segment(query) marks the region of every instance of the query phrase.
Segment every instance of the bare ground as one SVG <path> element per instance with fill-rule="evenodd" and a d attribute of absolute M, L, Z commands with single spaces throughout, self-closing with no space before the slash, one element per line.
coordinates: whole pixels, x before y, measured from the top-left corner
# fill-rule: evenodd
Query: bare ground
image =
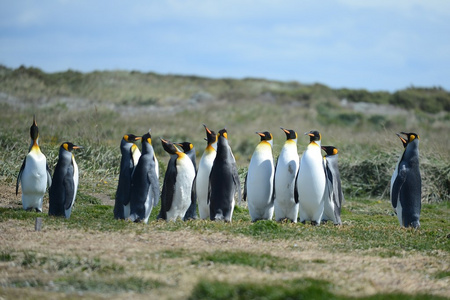
<path fill-rule="evenodd" d="M 132 276 L 164 282 L 167 286 L 155 289 L 145 295 L 130 292 L 114 295 L 89 295 L 94 297 L 107 298 L 143 298 L 184 299 L 188 297 L 197 282 L 202 278 L 232 282 L 275 282 L 300 278 L 312 278 L 330 281 L 333 285 L 334 293 L 349 295 L 366 295 L 397 292 L 412 294 L 425 293 L 450 297 L 450 277 L 436 278 L 435 273 L 450 270 L 449 255 L 444 252 L 429 256 L 418 253 L 406 253 L 401 257 L 382 258 L 375 254 L 376 249 L 365 251 L 355 251 L 344 254 L 325 250 L 313 242 L 279 240 L 275 241 L 262 241 L 254 238 L 214 232 L 198 233 L 188 229 L 180 231 L 151 231 L 125 230 L 121 232 L 102 232 L 48 227 L 44 224 L 42 232 L 34 232 L 34 225 L 28 221 L 11 220 L 0 223 L 0 251 L 12 249 L 18 253 L 32 251 L 44 256 L 56 256 L 60 255 L 105 260 L 125 267 L 122 276 Z M 191 263 L 199 253 L 212 252 L 217 250 L 233 250 L 267 254 L 288 259 L 299 265 L 298 271 L 284 271 L 262 270 L 243 266 L 214 264 L 210 262 Z M 37 278 L 50 280 L 61 275 L 37 268 L 27 268 L 14 261 L 1 261 L 0 266 L 0 297 L 18 295 L 36 297 L 42 295 L 53 298 L 66 297 L 64 293 L 56 291 L 51 292 L 35 289 L 12 288 L 8 283 L 16 280 Z M 11 208 L 21 207 L 20 196 L 16 197 L 14 187 L 3 185 L 0 188 L 0 206 Z M 182 250 L 185 254 L 180 257 L 168 258 L 160 254 L 167 250 Z"/>

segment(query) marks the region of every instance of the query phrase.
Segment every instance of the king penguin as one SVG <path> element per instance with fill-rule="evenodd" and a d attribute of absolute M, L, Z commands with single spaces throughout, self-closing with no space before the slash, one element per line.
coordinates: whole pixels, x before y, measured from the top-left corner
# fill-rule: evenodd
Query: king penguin
<path fill-rule="evenodd" d="M 286 140 L 281 150 L 279 157 L 278 157 L 275 171 L 274 192 L 274 204 L 276 221 L 280 221 L 284 219 L 288 219 L 295 223 L 297 222 L 299 207 L 298 199 L 295 199 L 294 195 L 295 185 L 295 181 L 299 167 L 299 156 L 297 150 L 297 133 L 293 130 L 281 128 L 286 135 Z"/>
<path fill-rule="evenodd" d="M 392 190 L 394 183 L 395 180 L 398 174 L 398 167 L 400 162 L 402 158 L 402 156 L 400 156 L 395 166 L 395 168 L 391 178 L 390 191 L 390 195 L 392 195 Z M 404 149 L 406 148 L 408 141 L 404 138 L 398 133 L 395 134 L 398 136 L 402 143 Z M 396 213 L 396 209 L 394 207 L 394 209 Z"/>
<path fill-rule="evenodd" d="M 171 142 L 161 138 L 162 145 L 165 151 L 170 154 L 170 159 L 168 163 L 165 175 L 161 197 L 161 210 L 159 214 L 159 217 L 168 221 L 174 221 L 179 218 L 183 219 L 188 209 L 192 202 L 191 200 L 193 183 L 195 176 L 195 169 L 191 159 Z"/>
<path fill-rule="evenodd" d="M 217 151 L 211 170 L 209 179 L 208 200 L 210 208 L 210 220 L 221 220 L 231 222 L 235 204 L 235 193 L 238 192 L 239 203 L 241 200 L 241 193 L 240 182 L 235 159 L 228 142 L 228 137 L 226 129 L 223 129 L 218 132 Z"/>
<path fill-rule="evenodd" d="M 206 137 L 207 145 L 200 160 L 197 174 L 195 182 L 196 193 L 197 195 L 199 215 L 201 219 L 210 219 L 210 210 L 208 202 L 208 194 L 209 178 L 214 160 L 216 156 L 217 142 L 217 136 L 215 132 L 207 128 L 207 126 L 203 124 L 206 132 Z"/>
<path fill-rule="evenodd" d="M 324 206 L 323 196 L 325 191 L 326 183 L 324 161 L 321 152 L 321 135 L 317 130 L 304 133 L 310 137 L 310 142 L 303 154 L 301 158 L 296 184 L 298 195 L 298 199 L 300 206 L 299 211 L 300 221 L 303 223 L 310 220 L 313 225 L 319 225 L 322 217 Z"/>
<path fill-rule="evenodd" d="M 141 153 L 138 148 L 135 142 L 142 138 L 131 134 L 125 134 L 121 141 L 120 149 L 122 154 L 120 168 L 119 179 L 116 193 L 114 209 L 114 219 L 127 219 L 130 213 L 129 208 L 129 200 L 131 188 L 131 182 L 132 174 L 138 162 Z"/>
<path fill-rule="evenodd" d="M 266 131 L 267 132 L 256 132 L 260 137 L 260 141 L 255 150 L 251 158 L 245 183 L 244 198 L 244 202 L 247 199 L 249 211 L 252 221 L 253 222 L 260 220 L 272 220 L 274 209 L 273 194 L 274 172 L 274 167 L 272 151 L 273 143 L 273 137 L 271 133 Z"/>
<path fill-rule="evenodd" d="M 323 215 L 322 220 L 328 220 L 332 221 L 336 225 L 342 225 L 340 214 L 341 214 L 341 209 L 344 199 L 343 192 L 342 192 L 340 175 L 338 167 L 338 149 L 332 146 L 322 146 L 321 148 L 326 152 L 326 156 L 324 156 L 324 161 L 326 169 L 326 187 L 324 195 L 324 211 Z"/>
<path fill-rule="evenodd" d="M 64 142 L 60 147 L 58 161 L 53 175 L 52 184 L 49 191 L 49 215 L 54 216 L 65 216 L 65 218 L 69 218 L 76 198 L 79 176 L 78 167 L 73 154 L 72 153 L 73 150 L 83 148 L 68 142 Z"/>
<path fill-rule="evenodd" d="M 189 220 L 196 219 L 197 217 L 197 202 L 196 191 L 194 187 L 194 182 L 193 185 L 191 195 L 191 203 L 183 219 L 184 221 Z M 195 148 L 193 144 L 189 142 L 183 142 L 181 143 L 176 143 L 177 146 L 181 147 L 184 153 L 189 157 L 193 164 L 195 170 L 195 174 L 197 174 L 196 159 L 196 152 Z M 194 181 L 195 183 L 195 178 Z"/>
<path fill-rule="evenodd" d="M 397 167 L 397 174 L 391 188 L 391 202 L 393 207 L 397 214 L 398 219 L 401 226 L 407 227 L 420 228 L 420 223 L 419 221 L 421 209 L 421 176 L 419 166 L 419 135 L 415 133 L 408 133 L 402 132 L 400 133 L 406 136 L 406 146 Z"/>
<path fill-rule="evenodd" d="M 157 205 L 159 201 L 159 175 L 158 162 L 155 156 L 152 144 L 151 131 L 150 129 L 147 133 L 142 136 L 142 153 L 132 175 L 131 182 L 131 188 L 129 201 L 130 213 L 129 219 L 134 222 L 142 222 L 147 223 L 153 207 Z"/>
<path fill-rule="evenodd" d="M 16 185 L 16 194 L 17 196 L 20 182 L 22 186 L 22 201 L 23 209 L 28 210 L 35 210 L 38 212 L 42 212 L 43 199 L 47 186 L 51 186 L 51 177 L 44 153 L 42 153 L 38 144 L 39 132 L 35 116 L 33 116 L 33 123 L 30 129 L 31 142 L 28 153 L 24 160 L 18 175 Z"/>

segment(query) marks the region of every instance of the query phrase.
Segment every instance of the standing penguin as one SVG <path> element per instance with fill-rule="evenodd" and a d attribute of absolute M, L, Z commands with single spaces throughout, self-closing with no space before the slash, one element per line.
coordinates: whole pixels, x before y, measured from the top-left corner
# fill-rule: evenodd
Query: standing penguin
<path fill-rule="evenodd" d="M 38 144 L 39 132 L 35 117 L 33 115 L 33 123 L 30 129 L 31 142 L 28 153 L 24 160 L 18 175 L 16 183 L 16 194 L 17 196 L 20 182 L 22 186 L 22 201 L 23 209 L 28 210 L 35 210 L 38 212 L 42 212 L 43 199 L 47 186 L 51 186 L 51 177 L 44 153 L 42 153 Z"/>
<path fill-rule="evenodd" d="M 194 182 L 193 185 L 191 195 L 191 203 L 183 219 L 184 221 L 197 218 L 197 200 L 196 191 L 194 187 Z M 195 148 L 193 144 L 189 142 L 183 142 L 181 143 L 176 143 L 176 145 L 181 147 L 184 153 L 189 157 L 193 164 L 195 170 L 195 174 L 197 174 L 196 159 L 196 152 Z"/>
<path fill-rule="evenodd" d="M 326 152 L 326 156 L 324 157 L 324 161 L 326 168 L 326 189 L 324 195 L 324 212 L 322 220 L 331 220 L 336 225 L 340 225 L 342 224 L 340 215 L 341 211 L 342 204 L 344 200 L 341 184 L 340 175 L 338 167 L 338 151 L 335 147 L 331 146 L 322 146 L 321 148 Z"/>
<path fill-rule="evenodd" d="M 261 140 L 257 146 L 251 158 L 245 183 L 244 200 L 248 197 L 248 207 L 252 222 L 259 220 L 272 220 L 274 210 L 273 193 L 274 171 L 274 166 L 272 153 L 273 141 L 273 137 L 271 133 L 266 131 L 267 132 L 255 132 L 260 136 Z"/>
<path fill-rule="evenodd" d="M 185 153 L 181 151 L 171 142 L 161 138 L 162 145 L 165 151 L 169 153 L 171 157 L 167 166 L 161 197 L 161 210 L 159 214 L 159 217 L 168 221 L 174 221 L 178 218 L 183 219 L 191 203 L 191 196 L 193 185 L 193 181 L 195 177 L 195 168 L 190 158 Z"/>
<path fill-rule="evenodd" d="M 231 223 L 235 202 L 234 197 L 236 192 L 238 192 L 239 202 L 241 201 L 241 193 L 240 182 L 235 159 L 228 142 L 227 133 L 226 129 L 221 129 L 218 134 L 217 151 L 210 174 L 208 200 L 210 208 L 210 220 L 223 220 Z"/>
<path fill-rule="evenodd" d="M 129 219 L 134 222 L 141 222 L 148 223 L 148 220 L 153 207 L 157 205 L 159 200 L 159 181 L 158 164 L 152 145 L 151 130 L 142 136 L 142 153 L 132 175 L 131 184 L 131 189 L 129 201 L 130 213 Z"/>
<path fill-rule="evenodd" d="M 298 194 L 298 199 L 300 206 L 299 211 L 300 221 L 303 223 L 310 220 L 313 225 L 319 225 L 322 217 L 324 206 L 323 196 L 325 191 L 326 181 L 324 164 L 320 146 L 321 146 L 321 135 L 317 130 L 304 133 L 310 137 L 310 142 L 302 156 L 296 183 Z"/>
<path fill-rule="evenodd" d="M 421 176 L 419 166 L 419 138 L 418 134 L 401 132 L 401 134 L 406 135 L 406 146 L 397 167 L 397 174 L 391 188 L 391 203 L 397 214 L 397 216 L 401 226 L 419 228 L 421 223 L 419 221 L 421 209 Z"/>
<path fill-rule="evenodd" d="M 64 142 L 60 147 L 58 161 L 53 175 L 52 184 L 49 191 L 49 215 L 54 216 L 64 216 L 69 219 L 76 198 L 79 176 L 78 167 L 73 154 L 72 153 L 73 150 L 83 148 L 68 142 Z"/>
<path fill-rule="evenodd" d="M 197 194 L 199 214 L 201 219 L 209 219 L 210 215 L 210 210 L 208 200 L 208 194 L 209 178 L 214 160 L 216 156 L 217 142 L 217 136 L 215 132 L 207 128 L 207 126 L 203 124 L 205 128 L 206 132 L 206 136 L 207 145 L 201 158 L 199 164 L 199 166 L 195 182 L 196 194 Z"/>
<path fill-rule="evenodd" d="M 282 148 L 276 164 L 274 187 L 274 199 L 275 215 L 276 221 L 280 221 L 284 219 L 288 219 L 295 223 L 297 222 L 299 207 L 298 199 L 295 199 L 294 195 L 295 185 L 295 181 L 299 167 L 299 156 L 297 150 L 297 133 L 293 130 L 281 128 L 286 133 L 286 141 Z"/>
<path fill-rule="evenodd" d="M 398 174 L 398 167 L 400 162 L 402 158 L 402 156 L 400 156 L 395 166 L 395 168 L 391 178 L 390 191 L 390 195 L 392 195 L 392 190 L 394 183 L 395 180 Z M 396 133 L 396 134 L 402 142 L 402 144 L 404 148 L 405 149 L 407 145 L 408 141 L 404 138 L 398 133 Z"/>
<path fill-rule="evenodd" d="M 127 219 L 130 213 L 129 208 L 129 200 L 131 188 L 131 182 L 132 174 L 138 162 L 141 153 L 138 148 L 134 143 L 142 138 L 131 134 L 127 134 L 123 136 L 120 147 L 121 153 L 122 154 L 120 168 L 119 179 L 116 193 L 114 211 L 114 219 Z"/>

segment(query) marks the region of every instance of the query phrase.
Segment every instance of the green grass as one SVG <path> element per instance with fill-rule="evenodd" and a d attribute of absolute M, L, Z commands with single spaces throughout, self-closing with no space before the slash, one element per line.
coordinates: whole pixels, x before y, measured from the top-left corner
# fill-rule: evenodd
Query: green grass
<path fill-rule="evenodd" d="M 60 255 L 47 255 L 33 251 L 27 251 L 20 253 L 15 252 L 11 257 L 18 257 L 19 261 L 21 260 L 20 265 L 26 268 L 32 268 L 41 267 L 51 271 L 61 271 L 65 273 L 82 272 L 94 272 L 100 274 L 110 274 L 118 272 L 123 272 L 123 267 L 112 262 L 105 261 L 99 258 L 87 258 L 78 256 Z"/>
<path fill-rule="evenodd" d="M 12 280 L 8 285 L 15 288 L 37 288 L 54 292 L 63 292 L 67 294 L 73 294 L 83 292 L 87 292 L 111 295 L 111 294 L 124 293 L 131 291 L 142 294 L 161 287 L 165 286 L 165 284 L 156 280 L 148 280 L 131 276 L 132 277 L 116 278 L 101 278 L 91 277 L 89 278 L 77 276 L 66 276 L 57 278 L 51 281 L 47 281 L 37 278 L 33 278 L 22 280 Z"/>
<path fill-rule="evenodd" d="M 62 277 L 57 279 L 55 282 L 56 289 L 62 291 L 67 291 L 67 289 L 71 289 L 75 291 L 86 291 L 105 294 L 110 294 L 121 293 L 131 291 L 142 294 L 166 285 L 159 281 L 140 278 L 132 276 L 131 277 L 119 278 L 92 278 Z"/>
<path fill-rule="evenodd" d="M 397 219 L 387 201 L 357 199 L 348 199 L 343 210 L 342 217 L 344 224 L 338 227 L 328 223 L 317 226 L 289 223 L 280 223 L 273 221 L 259 221 L 251 224 L 247 208 L 237 207 L 231 224 L 206 220 L 195 220 L 184 222 L 180 220 L 175 222 L 157 221 L 156 217 L 159 212 L 160 206 L 153 208 L 149 224 L 136 223 L 113 219 L 113 207 L 104 205 L 100 205 L 94 197 L 81 194 L 80 201 L 77 200 L 70 219 L 50 217 L 45 214 L 27 212 L 20 209 L 13 209 L 0 208 L 0 221 L 5 222 L 11 219 L 23 220 L 27 222 L 29 227 L 33 228 L 35 217 L 43 217 L 43 227 L 58 228 L 63 223 L 65 227 L 75 229 L 106 231 L 115 231 L 130 230 L 139 233 L 156 230 L 161 231 L 171 231 L 190 230 L 200 233 L 222 232 L 230 234 L 236 234 L 264 240 L 300 240 L 317 242 L 325 249 L 346 252 L 357 250 L 373 250 L 381 257 L 400 256 L 405 252 L 418 252 L 431 254 L 436 250 L 450 251 L 450 241 L 445 230 L 449 225 L 448 215 L 450 210 L 447 202 L 423 205 L 421 217 L 421 226 L 419 230 L 400 228 Z"/>
<path fill-rule="evenodd" d="M 216 251 L 212 253 L 202 253 L 199 259 L 192 262 L 195 264 L 206 262 L 212 262 L 217 264 L 234 265 L 246 266 L 262 270 L 269 269 L 275 271 L 293 271 L 298 270 L 299 266 L 291 261 L 287 259 L 282 258 L 270 255 L 271 254 L 257 254 L 248 252 L 240 251 Z"/>
<path fill-rule="evenodd" d="M 243 282 L 235 284 L 231 283 L 204 279 L 196 285 L 190 299 L 207 299 L 211 300 L 230 299 L 262 299 L 266 300 L 287 299 L 311 299 L 336 300 L 345 299 L 366 300 L 391 299 L 400 300 L 404 299 L 407 300 L 412 299 L 414 300 L 443 299 L 447 298 L 426 294 L 418 294 L 414 295 L 397 293 L 389 294 L 379 294 L 371 296 L 361 297 L 353 297 L 350 295 L 339 295 L 332 292 L 332 285 L 328 282 L 323 280 L 307 279 L 286 280 L 286 281 L 277 283 L 267 282 Z"/>

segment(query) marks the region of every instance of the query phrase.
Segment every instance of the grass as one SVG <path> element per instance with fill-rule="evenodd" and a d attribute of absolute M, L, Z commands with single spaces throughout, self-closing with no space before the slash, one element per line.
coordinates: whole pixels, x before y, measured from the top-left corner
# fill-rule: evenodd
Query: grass
<path fill-rule="evenodd" d="M 394 300 L 411 299 L 417 300 L 426 299 L 445 299 L 447 298 L 424 294 L 420 294 L 414 295 L 397 293 L 393 294 L 380 294 L 372 296 L 360 297 L 353 297 L 349 295 L 340 295 L 333 293 L 329 282 L 323 280 L 305 279 L 299 280 L 290 280 L 280 283 L 260 283 L 246 282 L 234 284 L 224 282 L 205 280 L 201 281 L 195 288 L 192 295 L 189 299 L 212 299 L 216 300 L 223 299 L 262 299 L 266 300 L 285 299 L 318 299 L 331 300 L 350 299 L 361 300 L 396 299 Z"/>
<path fill-rule="evenodd" d="M 425 288 L 417 287 L 417 295 L 411 295 L 405 285 L 398 289 L 372 282 L 396 272 L 388 268 L 400 264 L 422 281 L 442 287 L 442 282 L 448 279 L 449 235 L 450 195 L 449 140 L 444 138 L 450 128 L 448 109 L 435 110 L 442 105 L 431 99 L 436 95 L 446 98 L 449 93 L 440 89 L 402 92 L 395 96 L 405 106 L 406 97 L 419 97 L 414 93 L 427 92 L 430 103 L 423 109 L 415 104 L 412 110 L 360 111 L 341 105 L 342 96 L 353 102 L 390 103 L 393 95 L 386 92 L 370 93 L 366 91 L 336 90 L 317 84 L 308 86 L 293 82 L 276 82 L 259 79 L 210 79 L 191 76 L 164 76 L 152 73 L 128 72 L 96 72 L 85 74 L 74 71 L 46 74 L 37 69 L 7 70 L 0 68 L 0 91 L 15 101 L 0 101 L 0 185 L 5 188 L 0 193 L 0 228 L 11 233 L 0 246 L 0 266 L 8 275 L 0 280 L 0 297 L 13 298 L 18 294 L 31 299 L 43 295 L 56 298 L 76 298 L 81 295 L 92 298 L 162 297 L 180 299 L 245 299 L 302 299 L 441 299 Z M 142 134 L 152 128 L 154 150 L 160 163 L 161 185 L 168 157 L 157 140 L 160 136 L 176 141 L 189 140 L 196 146 L 198 162 L 205 148 L 203 122 L 215 131 L 227 127 L 231 147 L 236 158 L 242 184 L 252 154 L 259 139 L 253 132 L 269 129 L 274 135 L 274 157 L 278 155 L 285 139 L 280 126 L 297 130 L 299 155 L 309 143 L 303 132 L 318 128 L 323 136 L 322 144 L 335 145 L 339 150 L 339 163 L 346 201 L 342 213 L 343 225 L 323 224 L 316 226 L 268 221 L 251 222 L 245 203 L 235 208 L 232 224 L 200 220 L 168 222 L 155 220 L 161 205 L 153 208 L 148 225 L 114 220 L 112 204 L 117 186 L 120 156 L 119 141 L 125 133 Z M 73 153 L 80 169 L 80 183 L 74 208 L 70 219 L 59 218 L 20 209 L 20 197 L 13 196 L 16 177 L 29 145 L 28 129 L 35 113 L 40 131 L 40 145 L 52 171 L 56 163 L 60 144 L 66 140 L 85 147 Z M 423 182 L 423 204 L 420 230 L 401 229 L 388 200 L 390 176 L 402 150 L 401 143 L 394 133 L 400 131 L 417 131 L 421 137 L 421 167 Z M 341 257 L 354 257 L 356 267 L 343 265 L 336 269 L 332 264 Z M 369 279 L 358 273 L 360 268 L 373 268 L 382 274 Z M 34 222 L 37 217 L 43 217 L 42 232 L 34 233 Z M 352 285 L 359 286 L 359 296 L 353 297 L 349 289 Z M 363 289 L 373 284 L 378 288 L 374 291 Z M 311 276 L 311 270 L 323 270 Z"/>
<path fill-rule="evenodd" d="M 323 248 L 328 250 L 337 249 L 344 252 L 350 252 L 356 249 L 361 250 L 377 249 L 378 256 L 391 256 L 402 255 L 403 251 L 414 252 L 432 253 L 437 250 L 450 251 L 450 243 L 445 230 L 449 225 L 449 204 L 445 202 L 437 204 L 427 204 L 423 206 L 421 222 L 422 226 L 420 230 L 408 229 L 399 229 L 398 221 L 391 208 L 389 203 L 385 201 L 357 199 L 348 199 L 344 208 L 342 215 L 344 222 L 343 226 L 335 226 L 331 223 L 327 223 L 317 226 L 289 223 L 280 223 L 273 221 L 259 221 L 254 223 L 250 222 L 248 210 L 242 207 L 237 207 L 232 223 L 212 222 L 205 220 L 195 220 L 184 222 L 180 220 L 173 222 L 157 221 L 156 217 L 160 209 L 159 205 L 152 210 L 149 224 L 137 224 L 126 221 L 114 220 L 111 206 L 98 204 L 98 199 L 82 193 L 77 201 L 70 219 L 57 218 L 38 213 L 26 212 L 20 209 L 13 210 L 5 208 L 0 208 L 0 222 L 14 219 L 26 221 L 31 227 L 36 217 L 43 217 L 43 227 L 56 228 L 62 224 L 69 229 L 76 229 L 100 231 L 134 231 L 138 234 L 150 231 L 178 231 L 189 230 L 200 233 L 222 232 L 241 235 L 267 241 L 276 240 L 295 240 L 312 241 L 323 244 Z"/>
<path fill-rule="evenodd" d="M 276 271 L 292 271 L 297 270 L 299 266 L 286 259 L 279 257 L 273 256 L 269 254 L 261 253 L 263 254 L 258 254 L 241 251 L 216 251 L 212 253 L 203 253 L 198 260 L 193 261 L 194 264 L 205 262 L 209 262 L 228 265 L 237 265 L 246 266 L 263 270 L 268 269 Z"/>

